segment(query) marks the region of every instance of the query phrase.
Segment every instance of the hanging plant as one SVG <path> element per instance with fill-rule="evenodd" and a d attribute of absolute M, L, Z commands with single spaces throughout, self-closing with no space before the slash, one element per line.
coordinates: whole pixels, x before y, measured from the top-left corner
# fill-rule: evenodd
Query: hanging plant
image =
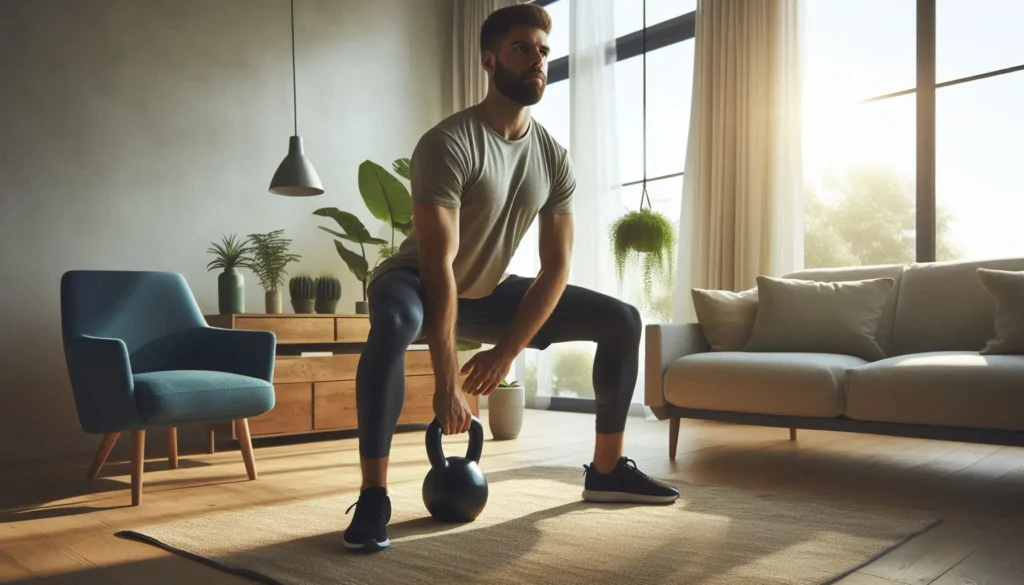
<path fill-rule="evenodd" d="M 645 301 L 649 301 L 656 280 L 662 278 L 671 279 L 674 264 L 673 255 L 675 244 L 675 235 L 672 223 L 664 214 L 655 211 L 651 208 L 645 185 L 640 210 L 630 212 L 618 219 L 613 225 L 611 231 L 612 247 L 618 281 L 622 286 L 627 268 L 640 268 L 643 286 L 641 291 Z M 645 199 L 649 205 L 646 209 L 642 203 Z"/>

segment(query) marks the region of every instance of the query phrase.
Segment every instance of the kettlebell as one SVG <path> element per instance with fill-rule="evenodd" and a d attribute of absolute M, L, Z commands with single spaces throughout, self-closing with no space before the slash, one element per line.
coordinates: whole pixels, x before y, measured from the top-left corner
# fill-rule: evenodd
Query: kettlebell
<path fill-rule="evenodd" d="M 478 464 L 482 453 L 483 439 L 483 426 L 477 418 L 473 416 L 469 433 L 469 445 L 465 457 L 453 456 L 445 457 L 442 448 L 443 429 L 436 418 L 429 424 L 426 434 L 426 448 L 431 467 L 424 480 L 422 494 L 424 503 L 433 518 L 442 522 L 469 522 L 474 520 L 484 508 L 488 497 L 488 487 L 486 478 Z"/>

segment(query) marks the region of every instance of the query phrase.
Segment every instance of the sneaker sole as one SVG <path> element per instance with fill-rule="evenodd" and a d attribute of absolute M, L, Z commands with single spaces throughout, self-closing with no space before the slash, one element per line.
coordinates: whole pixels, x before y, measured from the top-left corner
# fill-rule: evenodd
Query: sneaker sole
<path fill-rule="evenodd" d="M 656 495 L 648 495 L 623 492 L 597 491 L 585 489 L 582 494 L 584 500 L 599 503 L 632 503 L 655 504 L 664 504 L 671 503 L 677 500 L 679 496 L 675 495 L 660 496 Z"/>
<path fill-rule="evenodd" d="M 364 543 L 352 543 L 344 540 L 344 547 L 349 550 L 370 551 L 378 551 L 387 548 L 390 543 L 389 539 L 385 539 L 384 541 L 378 543 L 375 539 L 370 539 Z"/>

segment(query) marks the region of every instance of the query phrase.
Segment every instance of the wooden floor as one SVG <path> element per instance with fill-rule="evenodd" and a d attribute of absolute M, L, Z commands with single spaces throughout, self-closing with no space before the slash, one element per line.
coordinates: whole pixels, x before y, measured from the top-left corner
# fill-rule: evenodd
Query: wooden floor
<path fill-rule="evenodd" d="M 932 511 L 945 522 L 841 581 L 848 585 L 935 584 L 1024 584 L 1024 449 L 830 432 L 800 431 L 796 442 L 790 442 L 787 430 L 684 420 L 676 462 L 667 460 L 668 423 L 631 418 L 627 432 L 627 453 L 648 473 L 690 483 L 723 485 L 835 501 L 907 507 Z M 86 482 L 89 459 L 4 471 L 5 479 L 0 485 L 0 581 L 39 584 L 76 584 L 251 583 L 151 546 L 113 537 L 115 531 L 220 511 L 321 497 L 357 488 L 359 481 L 356 439 L 348 438 L 284 445 L 256 446 L 258 480 L 248 482 L 238 448 L 210 455 L 181 453 L 179 470 L 168 470 L 166 458 L 147 461 L 142 507 L 130 507 L 128 463 L 111 460 L 98 481 Z M 539 464 L 581 465 L 591 460 L 593 419 L 590 415 L 528 411 L 523 434 L 515 441 L 486 443 L 483 463 L 486 471 Z M 391 483 L 420 482 L 428 467 L 420 430 L 398 435 L 392 453 Z M 445 443 L 448 454 L 464 451 L 466 434 Z M 347 526 L 349 517 L 338 509 L 339 530 Z"/>

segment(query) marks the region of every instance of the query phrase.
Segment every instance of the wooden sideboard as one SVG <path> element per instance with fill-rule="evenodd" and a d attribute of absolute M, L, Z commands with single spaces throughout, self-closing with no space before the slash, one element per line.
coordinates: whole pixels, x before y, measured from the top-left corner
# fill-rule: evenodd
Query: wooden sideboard
<path fill-rule="evenodd" d="M 345 314 L 266 314 L 245 313 L 206 315 L 206 321 L 212 326 L 230 329 L 265 330 L 274 332 L 278 341 L 273 383 L 276 395 L 276 406 L 268 413 L 248 420 L 252 438 L 357 429 L 358 425 L 355 392 L 355 378 L 361 351 L 365 344 L 370 329 L 367 315 Z M 410 349 L 406 356 L 406 397 L 398 424 L 429 424 L 434 418 L 432 400 L 434 389 L 433 369 L 429 351 L 422 349 Z M 474 415 L 479 416 L 479 402 L 476 396 L 466 396 Z M 214 436 L 211 429 L 210 448 L 212 453 Z M 231 425 L 232 438 L 236 438 Z"/>

